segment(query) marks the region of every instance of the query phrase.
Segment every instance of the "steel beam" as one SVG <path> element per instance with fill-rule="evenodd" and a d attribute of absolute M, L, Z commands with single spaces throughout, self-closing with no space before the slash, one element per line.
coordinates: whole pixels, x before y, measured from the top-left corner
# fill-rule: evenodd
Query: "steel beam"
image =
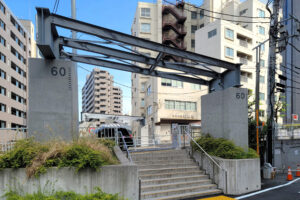
<path fill-rule="evenodd" d="M 157 57 L 156 56 L 155 62 L 152 66 L 151 64 L 150 71 L 153 71 L 156 67 L 158 63 L 161 59 L 164 54 L 161 52 L 160 52 Z"/>
<path fill-rule="evenodd" d="M 217 78 L 219 74 L 215 72 L 188 66 L 180 65 L 173 63 L 164 63 L 161 61 L 156 62 L 156 59 L 152 58 L 150 58 L 140 55 L 124 51 L 103 46 L 85 42 L 76 41 L 69 38 L 60 37 L 59 40 L 60 45 L 64 46 L 78 49 L 92 52 L 101 54 L 115 58 L 123 59 L 132 61 L 146 64 L 151 66 L 156 65 L 163 68 L 175 70 L 185 72 L 191 74 L 204 76 L 213 78 Z"/>
<path fill-rule="evenodd" d="M 230 87 L 239 87 L 241 86 L 240 81 L 240 67 L 242 65 L 239 65 L 239 67 L 234 71 L 228 70 L 221 74 L 219 78 L 217 79 L 213 79 L 210 81 L 209 82 L 209 90 L 210 92 L 215 91 L 223 90 Z"/>
<path fill-rule="evenodd" d="M 109 29 L 98 26 L 84 22 L 76 20 L 66 17 L 54 14 L 51 14 L 50 18 L 51 24 L 57 26 L 75 31 L 84 33 L 92 35 L 113 41 L 116 41 L 133 46 L 144 48 L 150 50 L 164 53 L 190 60 L 203 63 L 210 65 L 228 69 L 231 70 L 236 70 L 237 65 L 229 62 L 202 55 L 195 53 L 171 47 L 158 43 L 126 34 Z"/>
<path fill-rule="evenodd" d="M 73 56 L 68 56 L 70 60 L 74 61 L 75 62 L 79 62 L 93 65 L 105 67 L 124 71 L 146 75 L 164 78 L 175 80 L 203 85 L 209 85 L 209 82 L 205 80 L 199 78 L 195 78 L 179 75 L 173 74 L 166 72 L 157 71 L 155 70 L 151 72 L 149 69 L 143 68 L 138 67 L 134 65 L 128 65 L 116 62 L 99 59 L 92 57 L 87 57 L 72 55 Z"/>

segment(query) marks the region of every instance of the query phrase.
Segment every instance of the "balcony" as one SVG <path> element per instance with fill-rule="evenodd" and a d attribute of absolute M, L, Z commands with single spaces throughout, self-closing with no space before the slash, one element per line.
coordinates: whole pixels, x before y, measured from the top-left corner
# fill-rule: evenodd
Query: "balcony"
<path fill-rule="evenodd" d="M 245 40 L 239 40 L 240 47 L 241 46 L 242 46 L 246 48 L 248 48 L 248 42 Z"/>
<path fill-rule="evenodd" d="M 247 58 L 244 58 L 240 57 L 239 60 L 239 62 L 245 65 L 249 64 L 248 63 L 248 62 Z"/>
<path fill-rule="evenodd" d="M 241 75 L 240 78 L 242 82 L 248 83 L 248 77 L 246 76 Z"/>

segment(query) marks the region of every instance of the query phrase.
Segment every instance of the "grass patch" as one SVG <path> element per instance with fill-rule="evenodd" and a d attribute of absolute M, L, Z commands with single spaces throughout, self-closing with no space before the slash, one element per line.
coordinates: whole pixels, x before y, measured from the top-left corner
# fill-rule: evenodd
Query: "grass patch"
<path fill-rule="evenodd" d="M 18 141 L 15 145 L 13 149 L 0 156 L 0 168 L 26 168 L 26 172 L 28 177 L 36 176 L 47 171 L 47 168 L 52 167 L 74 167 L 78 171 L 82 169 L 89 168 L 96 170 L 105 165 L 118 164 L 118 161 L 114 154 L 112 149 L 114 145 L 111 141 L 97 140 L 93 138 L 83 138 L 73 142 L 53 141 L 45 143 L 38 143 L 31 138 Z"/>
<path fill-rule="evenodd" d="M 227 159 L 242 159 L 253 158 L 257 158 L 259 157 L 255 151 L 256 150 L 254 150 L 250 148 L 249 147 L 248 152 L 246 151 L 242 148 L 235 145 L 232 141 L 224 139 L 225 138 L 215 138 L 209 135 L 209 134 L 200 137 L 196 139 L 197 143 L 209 154 L 213 156 L 215 156 Z M 193 150 L 195 150 L 202 151 L 196 145 L 196 144 L 192 142 L 192 146 Z"/>
<path fill-rule="evenodd" d="M 116 194 L 115 195 L 109 194 L 103 192 L 99 189 L 96 189 L 96 192 L 92 194 L 81 195 L 71 191 L 72 192 L 61 192 L 63 191 L 56 192 L 50 195 L 47 195 L 41 192 L 38 192 L 33 194 L 21 195 L 16 192 L 11 191 L 5 194 L 6 199 L 9 200 L 120 200 L 124 199 L 120 197 Z"/>

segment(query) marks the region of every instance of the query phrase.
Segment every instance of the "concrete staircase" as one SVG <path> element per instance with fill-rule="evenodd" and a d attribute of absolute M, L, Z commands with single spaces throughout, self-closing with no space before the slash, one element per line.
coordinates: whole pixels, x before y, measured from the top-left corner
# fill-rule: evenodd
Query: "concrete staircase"
<path fill-rule="evenodd" d="M 137 152 L 131 153 L 132 158 L 134 163 L 138 165 L 139 173 L 139 177 L 141 181 L 141 199 L 154 200 L 184 199 L 189 198 L 204 196 L 222 193 L 222 190 L 217 189 L 217 185 L 213 184 L 207 175 L 199 169 L 198 165 L 188 155 L 185 150 L 161 150 L 159 151 L 155 151 Z"/>

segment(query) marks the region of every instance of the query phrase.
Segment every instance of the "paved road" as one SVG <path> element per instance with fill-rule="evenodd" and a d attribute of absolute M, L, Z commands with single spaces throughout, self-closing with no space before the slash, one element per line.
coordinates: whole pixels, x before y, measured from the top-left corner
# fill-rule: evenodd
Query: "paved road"
<path fill-rule="evenodd" d="M 263 189 L 261 194 L 255 194 L 254 196 L 248 197 L 243 196 L 239 197 L 227 197 L 226 195 L 222 195 L 213 197 L 203 198 L 197 198 L 200 200 L 233 200 L 237 199 L 246 200 L 300 200 L 300 179 L 289 185 L 278 188 L 272 189 L 272 187 L 266 189 L 267 191 L 263 192 L 264 191 Z"/>

